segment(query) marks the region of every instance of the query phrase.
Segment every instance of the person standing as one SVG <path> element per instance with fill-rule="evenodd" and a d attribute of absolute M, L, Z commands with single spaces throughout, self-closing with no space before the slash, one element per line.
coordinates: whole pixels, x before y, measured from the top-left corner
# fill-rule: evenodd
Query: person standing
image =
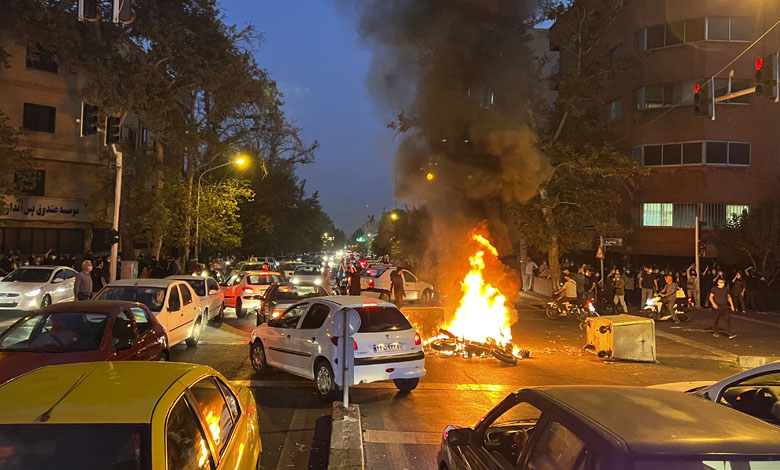
<path fill-rule="evenodd" d="M 678 286 L 672 275 L 667 274 L 665 277 L 666 284 L 660 292 L 660 296 L 663 304 L 663 308 L 670 314 L 675 324 L 676 323 L 681 323 L 676 313 L 676 297 Z"/>
<path fill-rule="evenodd" d="M 725 279 L 721 278 L 717 281 L 717 285 L 710 290 L 709 299 L 710 303 L 715 310 L 713 329 L 713 337 L 720 337 L 718 327 L 721 317 L 726 321 L 727 329 L 723 334 L 730 339 L 736 336 L 732 333 L 730 313 L 734 311 L 734 306 L 732 297 L 726 285 Z"/>
<path fill-rule="evenodd" d="M 82 264 L 82 270 L 75 276 L 74 291 L 74 300 L 82 301 L 91 299 L 93 291 L 92 279 L 90 274 L 93 269 L 91 261 L 85 260 Z"/>
<path fill-rule="evenodd" d="M 92 284 L 93 288 L 93 293 L 96 293 L 101 290 L 104 286 L 102 278 L 104 277 L 105 273 L 103 259 L 97 258 L 94 268 L 91 273 Z"/>
<path fill-rule="evenodd" d="M 635 294 L 635 282 L 636 284 L 635 278 L 628 267 L 624 272 L 623 277 L 625 288 L 625 293 L 626 305 L 630 305 L 632 306 L 636 303 Z"/>
<path fill-rule="evenodd" d="M 361 296 L 361 286 L 360 284 L 361 270 L 359 269 L 357 264 L 351 264 L 349 272 L 349 295 L 356 296 Z"/>
<path fill-rule="evenodd" d="M 526 292 L 530 292 L 532 289 L 532 285 L 534 273 L 538 268 L 538 265 L 533 261 L 531 257 L 527 257 L 525 265 L 523 268 L 524 277 L 523 278 L 523 290 Z"/>
<path fill-rule="evenodd" d="M 639 306 L 640 310 L 646 306 L 648 299 L 652 298 L 655 291 L 656 283 L 652 273 L 652 269 L 649 267 L 645 267 L 644 272 L 641 273 L 640 283 L 641 293 L 641 302 Z"/>
<path fill-rule="evenodd" d="M 732 281 L 731 290 L 732 299 L 735 306 L 735 312 L 745 313 L 746 309 L 746 305 L 744 296 L 746 289 L 745 280 L 743 279 L 741 271 L 737 271 Z"/>
<path fill-rule="evenodd" d="M 617 310 L 618 303 L 622 310 L 620 313 L 628 313 L 628 311 L 625 299 L 625 281 L 621 275 L 619 271 L 616 271 L 613 279 L 614 291 L 613 302 Z"/>
<path fill-rule="evenodd" d="M 391 273 L 391 293 L 394 299 L 394 302 L 399 309 L 403 307 L 403 299 L 406 297 L 403 282 L 403 271 L 401 267 L 398 267 L 395 271 Z"/>
<path fill-rule="evenodd" d="M 574 279 L 577 285 L 577 299 L 584 299 L 585 279 L 585 274 L 584 276 L 585 268 L 584 264 L 574 275 Z"/>

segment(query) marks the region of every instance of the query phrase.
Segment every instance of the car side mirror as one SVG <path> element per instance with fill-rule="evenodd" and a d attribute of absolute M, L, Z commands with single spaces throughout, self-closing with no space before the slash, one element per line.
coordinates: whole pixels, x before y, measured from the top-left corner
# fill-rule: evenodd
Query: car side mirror
<path fill-rule="evenodd" d="M 474 430 L 470 428 L 456 428 L 450 429 L 447 433 L 447 443 L 451 446 L 467 446 L 471 444 L 473 433 L 474 435 Z"/>
<path fill-rule="evenodd" d="M 208 292 L 209 295 L 215 295 L 219 293 L 219 290 L 217 289 L 210 289 Z"/>
<path fill-rule="evenodd" d="M 278 328 L 282 327 L 282 324 L 280 320 L 276 319 L 272 319 L 267 321 L 268 326 L 274 328 Z"/>
<path fill-rule="evenodd" d="M 54 284 L 58 284 L 61 283 L 65 281 L 65 279 L 61 278 L 56 278 L 52 280 L 53 285 Z"/>
<path fill-rule="evenodd" d="M 132 340 L 126 339 L 122 339 L 124 340 L 119 340 L 115 345 L 115 349 L 117 352 L 120 351 L 127 350 L 132 348 L 133 344 Z"/>

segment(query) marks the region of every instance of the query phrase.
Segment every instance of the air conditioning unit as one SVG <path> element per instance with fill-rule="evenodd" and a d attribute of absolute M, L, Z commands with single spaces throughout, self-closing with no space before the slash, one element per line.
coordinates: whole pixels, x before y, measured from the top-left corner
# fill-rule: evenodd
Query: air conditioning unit
<path fill-rule="evenodd" d="M 586 326 L 587 344 L 584 348 L 597 354 L 600 358 L 644 362 L 656 362 L 655 323 L 652 319 L 630 315 L 619 315 L 587 318 Z"/>

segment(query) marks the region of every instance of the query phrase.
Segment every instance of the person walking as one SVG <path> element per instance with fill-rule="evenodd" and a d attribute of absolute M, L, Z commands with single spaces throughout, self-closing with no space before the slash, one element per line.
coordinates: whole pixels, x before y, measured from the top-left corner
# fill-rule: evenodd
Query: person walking
<path fill-rule="evenodd" d="M 361 287 L 360 283 L 361 271 L 356 264 L 352 264 L 349 269 L 349 276 L 348 274 L 349 282 L 349 295 L 356 296 L 361 296 Z"/>
<path fill-rule="evenodd" d="M 538 268 L 538 265 L 533 261 L 531 257 L 527 257 L 525 265 L 523 268 L 524 277 L 523 278 L 523 291 L 528 292 L 532 291 L 532 285 L 534 273 Z"/>
<path fill-rule="evenodd" d="M 725 319 L 727 329 L 723 334 L 730 339 L 736 336 L 732 332 L 731 317 L 730 313 L 734 311 L 734 306 L 732 297 L 726 285 L 725 279 L 721 278 L 717 281 L 717 285 L 710 290 L 709 299 L 710 303 L 715 310 L 713 326 L 713 337 L 720 337 L 718 326 L 721 318 Z"/>
<path fill-rule="evenodd" d="M 613 280 L 614 290 L 613 302 L 615 306 L 616 310 L 619 303 L 622 310 L 620 313 L 628 313 L 628 311 L 625 299 L 625 281 L 621 275 L 619 271 L 615 272 Z"/>
<path fill-rule="evenodd" d="M 665 277 L 666 284 L 660 292 L 660 296 L 663 304 L 663 308 L 670 314 L 675 324 L 681 322 L 677 316 L 676 311 L 676 297 L 678 286 L 672 275 L 668 274 Z"/>
<path fill-rule="evenodd" d="M 636 303 L 635 293 L 636 281 L 634 276 L 630 269 L 626 268 L 624 272 L 623 277 L 625 288 L 625 297 L 627 306 L 634 306 Z"/>
<path fill-rule="evenodd" d="M 688 297 L 694 299 L 695 308 L 699 308 L 700 304 L 700 298 L 696 296 L 696 281 L 697 275 L 696 271 L 695 264 L 693 264 L 686 270 L 686 293 Z"/>
<path fill-rule="evenodd" d="M 641 290 L 641 302 L 639 306 L 640 310 L 647 305 L 647 301 L 653 297 L 655 290 L 656 286 L 656 282 L 653 276 L 651 267 L 646 267 L 642 273 L 639 282 Z"/>
<path fill-rule="evenodd" d="M 92 279 L 90 274 L 93 268 L 91 261 L 85 260 L 82 264 L 82 270 L 75 276 L 74 291 L 74 299 L 80 301 L 88 300 L 92 298 L 93 288 Z"/>
<path fill-rule="evenodd" d="M 403 282 L 403 271 L 401 267 L 397 267 L 396 271 L 392 272 L 390 277 L 391 281 L 391 296 L 393 294 L 394 302 L 399 309 L 403 307 L 403 299 L 406 297 Z"/>
<path fill-rule="evenodd" d="M 744 313 L 746 310 L 745 296 L 746 288 L 745 281 L 742 275 L 741 271 L 737 271 L 731 283 L 731 293 L 734 305 L 735 305 L 735 312 Z"/>

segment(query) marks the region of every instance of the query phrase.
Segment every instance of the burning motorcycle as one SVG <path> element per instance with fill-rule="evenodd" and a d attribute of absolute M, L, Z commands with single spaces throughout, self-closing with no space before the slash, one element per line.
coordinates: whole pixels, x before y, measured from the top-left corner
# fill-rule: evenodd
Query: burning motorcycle
<path fill-rule="evenodd" d="M 465 357 L 485 357 L 489 355 L 504 363 L 511 365 L 516 365 L 519 359 L 530 357 L 530 351 L 522 349 L 513 348 L 512 343 L 501 344 L 497 343 L 494 339 L 490 338 L 485 342 L 473 341 L 458 337 L 445 329 L 439 329 L 440 336 L 429 343 L 429 347 L 435 351 L 449 355 Z"/>
<path fill-rule="evenodd" d="M 653 297 L 648 299 L 641 312 L 646 317 L 659 321 L 667 321 L 673 318 L 666 310 L 660 295 L 657 294 Z M 694 306 L 694 302 L 692 297 L 687 297 L 682 288 L 678 288 L 676 293 L 675 312 L 679 319 L 686 322 L 691 321 L 690 313 Z"/>

